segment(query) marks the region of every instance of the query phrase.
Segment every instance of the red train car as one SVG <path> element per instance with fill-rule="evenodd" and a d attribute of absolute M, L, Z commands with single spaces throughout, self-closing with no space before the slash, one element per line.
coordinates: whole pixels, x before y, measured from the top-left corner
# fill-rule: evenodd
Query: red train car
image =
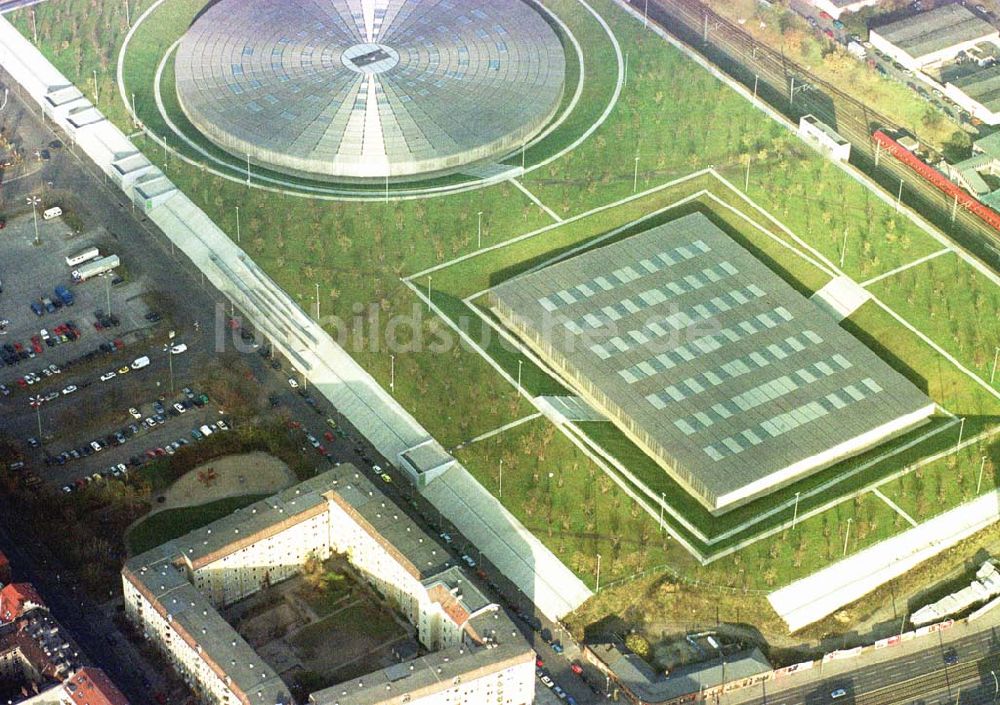
<path fill-rule="evenodd" d="M 958 204 L 975 215 L 995 229 L 1000 230 L 1000 214 L 982 203 L 959 186 L 948 179 L 944 174 L 925 162 L 901 145 L 894 139 L 880 130 L 876 130 L 873 135 L 873 140 L 894 157 L 906 165 L 950 198 L 957 198 Z"/>

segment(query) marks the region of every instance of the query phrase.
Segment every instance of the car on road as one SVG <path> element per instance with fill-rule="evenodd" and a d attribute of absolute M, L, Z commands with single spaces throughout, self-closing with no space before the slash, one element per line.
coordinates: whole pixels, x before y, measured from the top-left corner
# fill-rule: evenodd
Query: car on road
<path fill-rule="evenodd" d="M 546 687 L 551 689 L 555 684 L 551 678 L 548 673 L 543 670 L 539 670 L 537 673 L 539 679 Z"/>
<path fill-rule="evenodd" d="M 100 381 L 104 382 L 114 378 L 117 376 L 117 372 L 113 371 L 105 373 L 100 376 Z"/>
<path fill-rule="evenodd" d="M 475 560 L 470 556 L 466 554 L 461 555 L 461 560 L 467 564 L 471 568 L 475 568 L 476 564 Z"/>
<path fill-rule="evenodd" d="M 78 390 L 78 387 L 75 385 L 69 385 L 62 390 L 62 395 L 67 395 L 72 393 Z"/>
<path fill-rule="evenodd" d="M 320 443 L 312 434 L 307 434 L 306 438 L 311 446 L 315 448 L 319 447 Z"/>
<path fill-rule="evenodd" d="M 174 409 L 179 413 L 184 414 L 187 410 L 187 408 L 183 405 L 178 402 L 173 404 L 173 409 Z"/>
<path fill-rule="evenodd" d="M 129 366 L 125 365 L 117 370 L 118 375 L 123 375 L 129 373 L 130 369 Z"/>
<path fill-rule="evenodd" d="M 553 641 L 551 645 L 552 650 L 557 654 L 562 654 L 564 651 L 564 647 L 562 646 L 560 641 Z"/>
<path fill-rule="evenodd" d="M 573 661 L 570 665 L 571 670 L 574 674 L 579 675 L 583 675 L 583 668 L 581 664 L 577 661 Z"/>
<path fill-rule="evenodd" d="M 831 699 L 839 699 L 847 695 L 847 691 L 843 688 L 839 688 L 833 691 L 832 691 L 830 695 Z"/>
<path fill-rule="evenodd" d="M 224 420 L 220 420 L 217 422 L 217 426 L 219 430 L 227 431 L 229 430 L 229 426 L 227 424 Z"/>
<path fill-rule="evenodd" d="M 183 353 L 187 350 L 187 344 L 181 343 L 170 348 L 170 352 L 175 355 Z"/>
<path fill-rule="evenodd" d="M 128 409 L 128 413 L 135 419 L 137 420 L 142 418 L 142 415 L 135 406 Z"/>
<path fill-rule="evenodd" d="M 288 381 L 289 386 L 293 389 L 297 389 L 299 386 L 298 382 L 293 378 L 289 378 Z"/>
<path fill-rule="evenodd" d="M 97 441 L 96 440 L 90 442 L 90 446 L 93 450 L 95 452 L 99 452 L 103 450 L 103 446 Z"/>
<path fill-rule="evenodd" d="M 952 666 L 957 664 L 959 660 L 957 652 L 954 648 L 950 648 L 945 652 L 944 657 L 944 663 L 947 665 Z"/>

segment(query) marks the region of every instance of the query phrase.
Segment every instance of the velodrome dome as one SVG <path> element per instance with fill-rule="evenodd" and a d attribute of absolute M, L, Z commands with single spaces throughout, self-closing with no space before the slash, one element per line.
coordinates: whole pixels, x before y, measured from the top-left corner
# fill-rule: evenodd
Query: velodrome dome
<path fill-rule="evenodd" d="M 414 178 L 457 171 L 466 165 L 494 160 L 512 152 L 538 134 L 556 114 L 565 88 L 565 59 L 560 39 L 538 9 L 523 0 L 219 0 L 200 15 L 179 43 L 175 65 L 177 96 L 187 117 L 210 141 L 241 159 L 288 174 L 328 180 Z"/>

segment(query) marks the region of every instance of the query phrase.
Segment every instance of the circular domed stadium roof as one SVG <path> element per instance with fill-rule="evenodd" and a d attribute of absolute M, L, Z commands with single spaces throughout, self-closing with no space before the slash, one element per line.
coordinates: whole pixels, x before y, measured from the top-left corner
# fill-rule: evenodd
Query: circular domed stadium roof
<path fill-rule="evenodd" d="M 219 0 L 199 17 L 181 40 L 175 64 L 177 95 L 186 115 L 211 141 L 236 156 L 285 173 L 324 179 L 410 178 L 459 170 L 464 165 L 494 159 L 515 150 L 540 132 L 556 113 L 564 90 L 565 60 L 560 39 L 539 12 L 521 0 Z"/>

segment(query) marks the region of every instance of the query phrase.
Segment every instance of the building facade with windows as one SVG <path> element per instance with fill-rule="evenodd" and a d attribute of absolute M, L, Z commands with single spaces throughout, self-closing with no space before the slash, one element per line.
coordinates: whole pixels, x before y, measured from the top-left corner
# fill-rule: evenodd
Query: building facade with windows
<path fill-rule="evenodd" d="M 365 676 L 349 689 L 352 700 L 333 692 L 337 687 L 313 694 L 313 702 L 323 705 L 394 702 L 475 703 L 486 688 L 500 705 L 525 705 L 534 699 L 533 652 L 507 617 L 470 582 L 441 545 L 418 526 L 371 481 L 352 466 L 345 464 L 129 560 L 122 572 L 127 616 L 167 655 L 177 670 L 213 704 L 289 705 L 293 698 L 280 677 L 216 611 L 298 573 L 308 558 L 344 554 L 356 571 L 416 626 L 419 641 L 433 654 Z M 362 686 L 384 681 L 385 690 Z M 385 701 L 386 693 L 405 700 Z"/>

